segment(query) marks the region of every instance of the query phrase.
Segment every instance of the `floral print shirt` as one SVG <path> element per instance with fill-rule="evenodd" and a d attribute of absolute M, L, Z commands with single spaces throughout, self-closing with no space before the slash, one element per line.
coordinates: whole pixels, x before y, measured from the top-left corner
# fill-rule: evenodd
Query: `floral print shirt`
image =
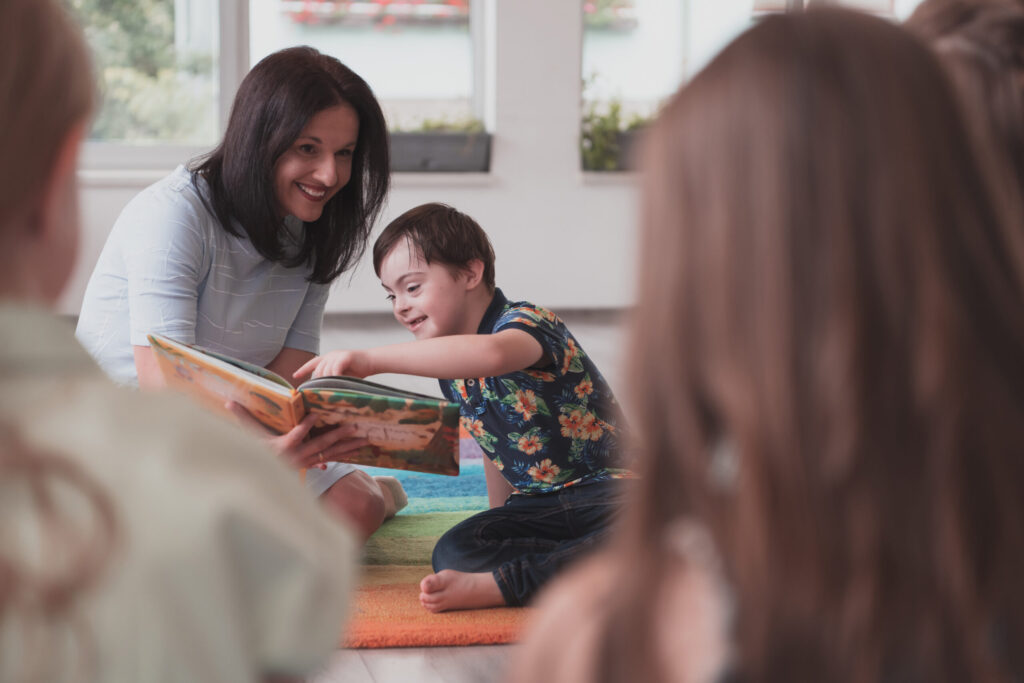
<path fill-rule="evenodd" d="M 444 396 L 460 405 L 461 423 L 514 488 L 521 493 L 545 493 L 581 483 L 633 476 L 624 466 L 622 447 L 626 425 L 612 391 L 594 364 L 556 314 L 526 302 L 509 302 L 499 288 L 479 325 L 478 334 L 491 334 L 506 329 L 524 330 L 539 342 L 551 362 L 544 367 L 526 369 L 495 377 L 439 380 Z"/>

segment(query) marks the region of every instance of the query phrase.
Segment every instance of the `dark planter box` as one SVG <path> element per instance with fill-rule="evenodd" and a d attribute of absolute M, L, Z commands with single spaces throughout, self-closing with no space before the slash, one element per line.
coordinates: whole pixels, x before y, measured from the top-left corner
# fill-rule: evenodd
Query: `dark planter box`
<path fill-rule="evenodd" d="M 640 140 L 643 133 L 642 128 L 628 131 L 622 131 L 617 134 L 618 150 L 618 166 L 619 170 L 636 170 L 640 145 Z"/>
<path fill-rule="evenodd" d="M 582 167 L 584 171 L 597 172 L 619 172 L 636 170 L 640 139 L 643 133 L 642 127 L 626 131 L 602 131 L 599 138 L 589 138 L 589 144 L 599 144 L 603 145 L 599 153 L 588 155 L 583 153 L 582 160 Z"/>
<path fill-rule="evenodd" d="M 391 140 L 391 172 L 488 172 L 489 168 L 491 137 L 490 133 L 412 132 L 395 132 L 390 134 Z"/>

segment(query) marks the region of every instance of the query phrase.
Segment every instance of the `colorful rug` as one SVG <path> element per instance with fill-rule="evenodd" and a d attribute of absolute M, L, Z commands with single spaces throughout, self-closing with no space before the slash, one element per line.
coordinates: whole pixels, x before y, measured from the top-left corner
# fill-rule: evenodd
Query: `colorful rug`
<path fill-rule="evenodd" d="M 509 643 L 516 641 L 529 610 L 520 608 L 500 608 L 431 614 L 418 601 L 420 579 L 432 572 L 430 557 L 436 540 L 453 525 L 487 506 L 482 454 L 472 439 L 462 439 L 460 473 L 457 477 L 365 468 L 369 473 L 397 476 L 409 496 L 409 505 L 393 519 L 385 523 L 368 541 L 365 550 L 363 574 L 352 617 L 347 627 L 343 646 L 350 648 L 418 647 Z"/>

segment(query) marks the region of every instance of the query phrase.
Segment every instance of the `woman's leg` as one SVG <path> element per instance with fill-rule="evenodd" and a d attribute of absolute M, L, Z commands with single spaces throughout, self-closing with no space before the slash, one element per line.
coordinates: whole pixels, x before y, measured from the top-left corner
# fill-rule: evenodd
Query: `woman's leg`
<path fill-rule="evenodd" d="M 354 470 L 335 482 L 320 497 L 327 509 L 347 523 L 354 526 L 363 542 L 371 536 L 385 520 L 394 516 L 398 509 L 404 506 L 404 500 L 396 500 L 396 493 L 391 486 L 380 484 L 372 477 L 360 470 Z"/>

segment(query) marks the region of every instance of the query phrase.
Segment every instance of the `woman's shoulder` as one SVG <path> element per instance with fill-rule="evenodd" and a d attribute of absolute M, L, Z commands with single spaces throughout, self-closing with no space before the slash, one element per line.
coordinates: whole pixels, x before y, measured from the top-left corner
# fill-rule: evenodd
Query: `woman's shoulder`
<path fill-rule="evenodd" d="M 202 180 L 194 181 L 192 173 L 184 166 L 179 166 L 175 171 L 139 192 L 125 205 L 111 231 L 111 239 L 123 249 L 167 248 L 172 245 L 183 246 L 190 243 L 190 250 L 203 249 L 203 245 L 211 243 L 221 231 L 217 219 L 211 212 L 206 197 L 206 186 Z"/>
<path fill-rule="evenodd" d="M 165 222 L 170 221 L 199 227 L 215 221 L 215 217 L 210 213 L 205 182 L 201 179 L 195 180 L 192 173 L 183 165 L 177 167 L 173 172 L 142 190 L 129 201 L 122 212 L 119 222 L 123 222 L 127 216 L 133 222 L 143 221 L 150 222 Z"/>

